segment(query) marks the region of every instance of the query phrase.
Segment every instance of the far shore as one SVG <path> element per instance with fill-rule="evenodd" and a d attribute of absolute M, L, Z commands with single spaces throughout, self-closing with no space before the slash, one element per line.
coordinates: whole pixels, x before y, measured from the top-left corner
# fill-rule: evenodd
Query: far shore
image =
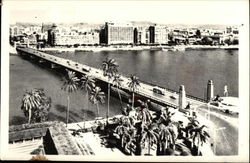
<path fill-rule="evenodd" d="M 71 47 L 59 46 L 42 48 L 38 50 L 44 51 L 48 51 L 61 52 L 66 52 L 85 51 L 90 51 L 94 52 L 105 51 L 113 51 L 122 50 L 129 51 L 148 50 L 153 50 L 172 51 L 183 51 L 187 50 L 204 49 L 215 49 L 234 50 L 238 50 L 238 45 L 229 45 L 231 46 L 225 45 L 212 45 L 214 46 L 208 45 L 178 45 L 174 46 L 162 45 L 150 45 L 152 46 L 147 45 L 143 46 L 139 45 L 112 45 L 108 46 L 87 46 Z"/>

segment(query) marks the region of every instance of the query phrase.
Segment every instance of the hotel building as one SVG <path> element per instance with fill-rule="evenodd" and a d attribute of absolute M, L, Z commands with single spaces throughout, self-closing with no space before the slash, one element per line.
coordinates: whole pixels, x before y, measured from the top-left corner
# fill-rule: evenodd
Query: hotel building
<path fill-rule="evenodd" d="M 107 44 L 133 44 L 134 40 L 134 36 L 133 38 L 134 32 L 134 27 L 129 23 L 123 24 L 125 23 L 119 23 L 107 22 L 105 23 L 104 32 L 104 42 Z"/>

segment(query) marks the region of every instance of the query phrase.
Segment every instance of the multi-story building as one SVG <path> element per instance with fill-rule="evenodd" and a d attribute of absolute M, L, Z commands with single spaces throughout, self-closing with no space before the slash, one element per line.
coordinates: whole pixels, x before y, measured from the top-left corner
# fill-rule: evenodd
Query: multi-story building
<path fill-rule="evenodd" d="M 134 27 L 129 23 L 119 23 L 107 22 L 105 23 L 104 32 L 104 42 L 107 44 L 133 44 L 134 40 L 133 36 L 134 34 Z"/>
<path fill-rule="evenodd" d="M 48 30 L 48 44 L 53 45 L 51 46 L 60 45 L 90 45 L 99 44 L 99 33 L 95 32 L 80 32 L 76 29 L 72 28 L 66 28 L 58 27 L 54 24 L 51 29 Z"/>
<path fill-rule="evenodd" d="M 149 42 L 149 29 L 146 27 L 136 27 L 134 30 L 134 43 L 137 44 L 148 44 Z"/>
<path fill-rule="evenodd" d="M 149 29 L 149 43 L 154 44 L 167 44 L 168 42 L 168 31 L 166 27 L 165 26 L 153 25 L 155 26 L 150 26 Z"/>

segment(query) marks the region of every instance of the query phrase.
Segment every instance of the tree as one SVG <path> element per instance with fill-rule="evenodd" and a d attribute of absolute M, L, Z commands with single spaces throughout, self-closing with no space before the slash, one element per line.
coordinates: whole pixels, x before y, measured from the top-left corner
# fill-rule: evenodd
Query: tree
<path fill-rule="evenodd" d="M 199 126 L 199 121 L 195 120 L 197 119 L 193 117 L 190 117 L 189 120 L 189 122 L 185 128 L 186 138 L 189 138 L 190 137 L 189 132 L 190 134 L 191 130 Z"/>
<path fill-rule="evenodd" d="M 28 122 L 29 124 L 35 122 L 42 122 L 46 121 L 48 117 L 48 113 L 51 106 L 51 98 L 46 97 L 46 96 L 43 89 L 40 88 L 40 89 L 35 88 L 30 91 L 26 91 L 23 97 L 22 102 L 21 108 L 23 111 L 25 116 L 28 117 Z"/>
<path fill-rule="evenodd" d="M 67 70 L 66 69 L 67 73 L 67 74 L 64 78 L 63 76 L 63 81 L 64 81 L 63 85 L 61 89 L 67 92 L 68 93 L 67 100 L 67 105 L 66 120 L 66 126 L 67 126 L 69 118 L 69 111 L 70 99 L 69 95 L 74 92 L 78 89 L 79 79 L 76 77 L 75 72 L 74 72 Z"/>
<path fill-rule="evenodd" d="M 102 105 L 105 101 L 105 96 L 104 92 L 102 92 L 100 87 L 96 86 L 98 87 L 93 88 L 91 92 L 90 93 L 90 100 L 95 106 L 96 104 L 97 112 L 98 118 L 99 116 L 99 103 L 102 103 Z"/>
<path fill-rule="evenodd" d="M 119 125 L 115 128 L 114 132 L 118 135 L 119 143 L 122 149 L 127 153 L 133 154 L 132 153 L 132 152 L 135 148 L 135 141 L 136 131 L 134 127 L 132 125 L 129 118 L 126 116 L 122 117 L 121 117 Z"/>
<path fill-rule="evenodd" d="M 114 60 L 116 59 L 110 59 L 106 58 L 105 62 L 104 60 L 102 64 L 103 68 L 103 75 L 108 77 L 108 79 L 109 81 L 118 71 L 118 65 L 116 61 Z M 108 80 L 108 105 L 107 116 L 107 120 L 109 116 L 109 112 L 110 96 L 110 83 Z"/>
<path fill-rule="evenodd" d="M 150 150 L 152 145 L 157 143 L 159 135 L 158 134 L 155 130 L 155 126 L 157 125 L 154 124 L 148 124 L 150 125 L 145 125 L 143 128 L 142 134 L 142 138 L 141 140 L 144 145 L 145 145 L 146 140 L 148 143 L 148 155 L 150 155 Z"/>
<path fill-rule="evenodd" d="M 175 146 L 175 142 L 173 133 L 171 132 L 169 127 L 167 127 L 163 124 L 161 124 L 163 123 L 159 124 L 159 139 L 157 144 L 158 146 L 158 154 L 161 155 L 166 155 L 166 149 L 170 148 L 170 146 Z"/>
<path fill-rule="evenodd" d="M 205 45 L 212 45 L 213 41 L 214 40 L 210 37 L 205 36 L 207 37 L 202 38 L 202 43 Z"/>
<path fill-rule="evenodd" d="M 120 101 L 121 109 L 122 107 L 123 103 L 122 105 L 122 100 L 121 95 L 119 89 L 121 86 L 122 79 L 120 78 L 120 74 L 115 74 L 113 77 L 113 85 L 117 87 L 116 88 Z"/>
<path fill-rule="evenodd" d="M 134 108 L 134 95 L 135 91 L 139 88 L 137 87 L 140 86 L 139 79 L 137 76 L 133 75 L 131 75 L 130 78 L 130 82 L 128 82 L 128 87 L 129 87 L 131 92 L 133 93 L 132 102 L 132 108 Z"/>
<path fill-rule="evenodd" d="M 171 123 L 172 119 L 171 121 L 172 116 L 176 113 L 172 113 L 167 109 L 163 110 L 161 110 L 161 114 L 159 118 L 159 123 L 162 123 L 167 126 Z"/>
<path fill-rule="evenodd" d="M 196 32 L 196 36 L 197 38 L 201 38 L 201 33 L 199 29 L 197 29 Z"/>
<path fill-rule="evenodd" d="M 206 143 L 207 139 L 210 138 L 210 135 L 203 129 L 207 126 L 203 125 L 201 127 L 197 127 L 193 128 L 190 132 L 192 136 L 191 135 L 193 146 L 193 148 L 195 144 L 197 148 L 197 155 L 200 155 L 200 149 L 199 151 L 200 145 L 203 145 L 203 143 Z"/>
<path fill-rule="evenodd" d="M 80 88 L 86 92 L 87 109 L 88 108 L 89 110 L 89 94 L 91 90 L 95 87 L 95 82 L 92 76 L 88 75 L 83 75 L 81 78 L 81 84 Z M 83 112 L 83 118 L 85 122 L 85 117 Z"/>
<path fill-rule="evenodd" d="M 122 119 L 119 124 L 115 129 L 114 131 L 119 137 L 121 149 L 122 148 L 124 147 L 124 143 L 122 142 L 124 142 L 124 138 L 126 137 L 124 137 L 128 132 L 128 126 L 125 125 L 122 121 Z"/>
<path fill-rule="evenodd" d="M 142 121 L 142 125 L 147 124 L 152 122 L 152 117 L 148 109 L 149 108 L 143 107 L 137 107 L 136 109 L 138 114 L 137 119 Z"/>
<path fill-rule="evenodd" d="M 86 100 L 88 103 L 87 107 L 89 108 L 89 96 L 90 92 L 95 86 L 95 82 L 93 77 L 89 75 L 83 75 L 80 80 L 81 82 L 80 88 L 85 91 L 86 91 Z"/>

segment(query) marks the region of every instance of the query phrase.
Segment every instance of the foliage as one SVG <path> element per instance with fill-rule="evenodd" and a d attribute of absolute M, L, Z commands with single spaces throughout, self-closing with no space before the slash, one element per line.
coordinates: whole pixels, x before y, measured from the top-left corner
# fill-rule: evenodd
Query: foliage
<path fill-rule="evenodd" d="M 106 58 L 105 62 L 104 60 L 102 64 L 103 68 L 103 74 L 104 76 L 108 76 L 108 80 L 110 80 L 117 72 L 118 74 L 118 63 L 114 60 L 116 59 L 110 59 Z M 110 84 L 108 81 L 108 102 L 107 115 L 107 119 L 109 115 L 109 111 L 110 95 Z"/>
<path fill-rule="evenodd" d="M 67 71 L 67 75 L 63 77 L 63 82 L 64 82 L 62 87 L 61 89 L 69 93 L 71 93 L 75 92 L 78 88 L 77 88 L 79 84 L 79 80 L 76 76 L 75 72 L 68 70 Z"/>
<path fill-rule="evenodd" d="M 90 95 L 90 100 L 92 104 L 96 105 L 97 109 L 97 114 L 99 117 L 99 103 L 104 103 L 105 101 L 105 96 L 104 92 L 102 92 L 100 87 L 96 86 L 98 87 L 95 87 L 95 88 L 91 90 Z"/>
<path fill-rule="evenodd" d="M 118 71 L 118 63 L 114 60 L 116 59 L 110 59 L 106 58 L 105 62 L 104 60 L 102 64 L 103 68 L 103 74 L 104 76 L 108 76 L 109 79 L 113 77 Z"/>
<path fill-rule="evenodd" d="M 133 75 L 131 75 L 130 78 L 130 82 L 128 82 L 128 87 L 130 88 L 131 92 L 135 92 L 138 88 L 138 86 L 140 86 L 139 78 L 137 76 Z"/>
<path fill-rule="evenodd" d="M 202 38 L 202 43 L 205 45 L 212 45 L 213 41 L 211 37 L 206 37 L 208 36 Z"/>
<path fill-rule="evenodd" d="M 46 96 L 43 88 L 36 88 L 29 91 L 26 90 L 26 91 L 23 97 L 22 102 L 21 109 L 23 110 L 25 117 L 29 118 L 28 119 L 28 123 L 44 122 L 45 121 L 48 119 L 48 115 L 51 105 L 51 98 Z"/>
<path fill-rule="evenodd" d="M 63 85 L 61 89 L 67 92 L 68 92 L 67 105 L 66 121 L 66 125 L 68 124 L 69 116 L 69 105 L 70 101 L 69 94 L 77 91 L 80 79 L 79 80 L 75 73 L 76 72 L 70 71 L 66 69 L 67 73 L 67 75 L 63 77 L 63 81 L 64 81 Z"/>
<path fill-rule="evenodd" d="M 93 77 L 89 75 L 83 75 L 80 80 L 81 84 L 80 82 L 80 88 L 88 92 L 92 90 L 95 86 L 95 82 Z"/>

